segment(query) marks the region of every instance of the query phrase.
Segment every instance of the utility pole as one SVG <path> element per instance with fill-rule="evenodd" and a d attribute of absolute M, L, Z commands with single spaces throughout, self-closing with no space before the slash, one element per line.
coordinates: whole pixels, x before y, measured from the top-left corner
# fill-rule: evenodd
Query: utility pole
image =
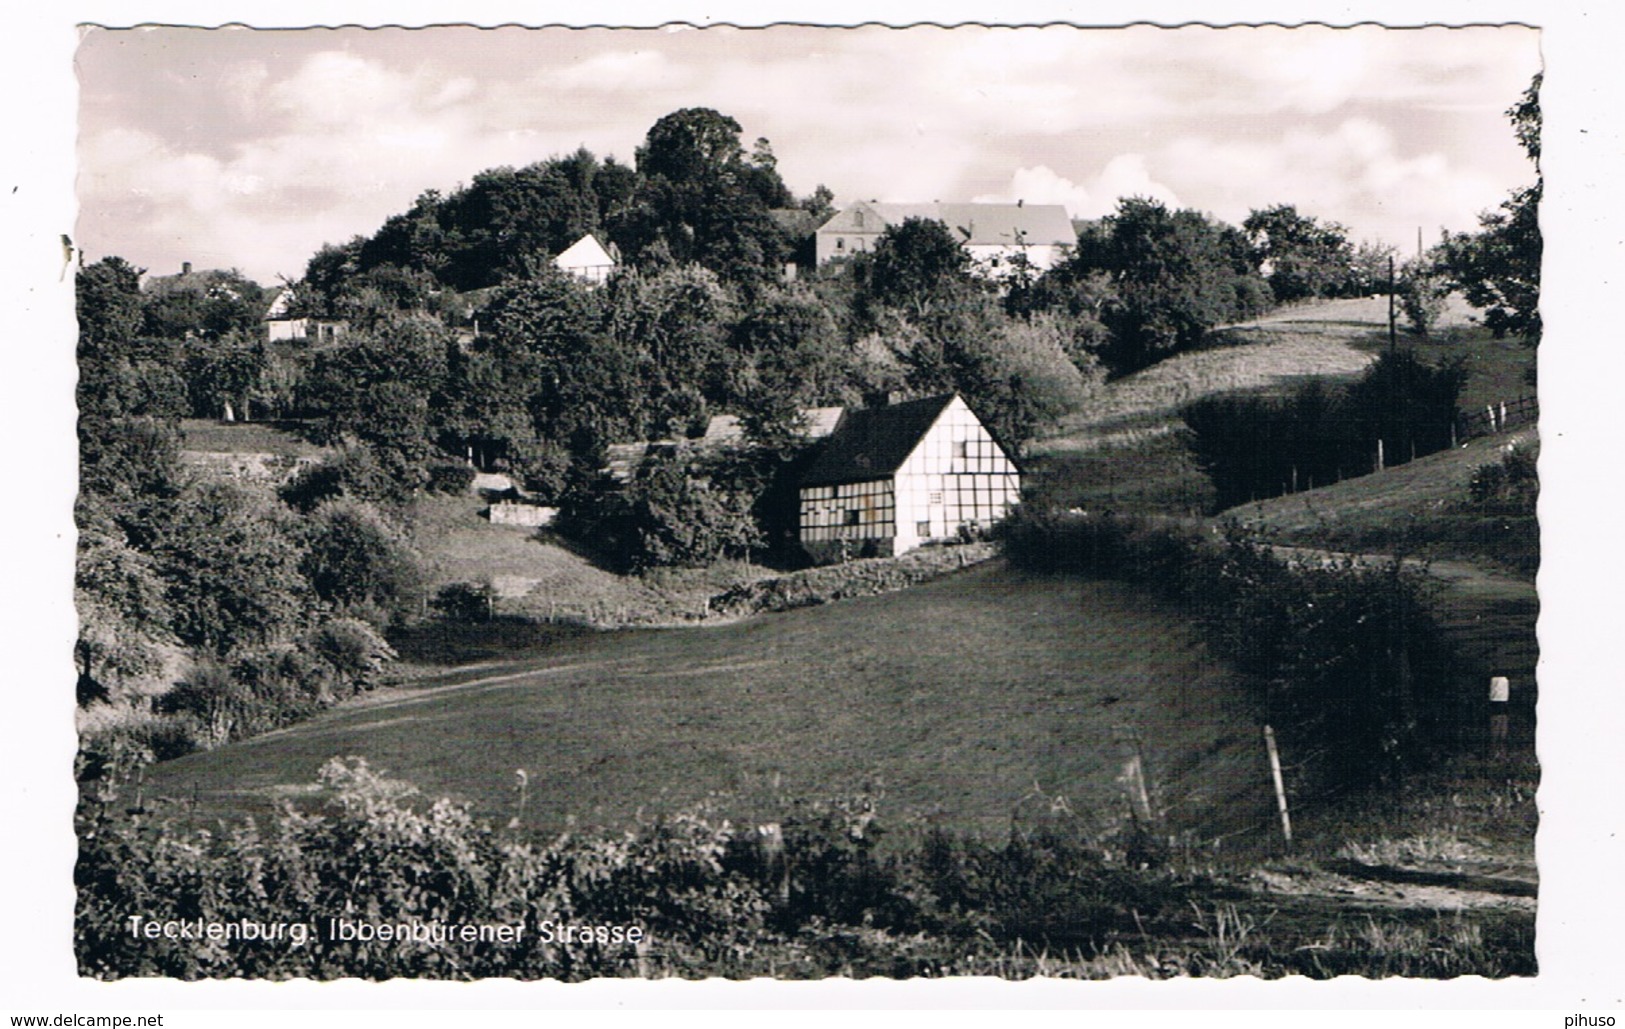
<path fill-rule="evenodd" d="M 1394 258 L 1391 253 L 1388 260 L 1389 272 L 1388 305 L 1388 313 L 1390 352 L 1397 351 L 1396 311 L 1395 306 L 1395 269 Z"/>

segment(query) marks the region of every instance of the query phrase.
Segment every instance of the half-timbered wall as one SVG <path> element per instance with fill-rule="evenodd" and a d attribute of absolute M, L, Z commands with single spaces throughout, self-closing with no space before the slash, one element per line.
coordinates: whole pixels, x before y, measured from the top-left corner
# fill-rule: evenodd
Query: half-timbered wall
<path fill-rule="evenodd" d="M 888 479 L 865 482 L 803 488 L 800 492 L 800 516 L 801 538 L 804 543 L 829 543 L 844 540 L 857 544 L 867 540 L 888 540 L 895 535 L 895 505 L 893 483 Z"/>

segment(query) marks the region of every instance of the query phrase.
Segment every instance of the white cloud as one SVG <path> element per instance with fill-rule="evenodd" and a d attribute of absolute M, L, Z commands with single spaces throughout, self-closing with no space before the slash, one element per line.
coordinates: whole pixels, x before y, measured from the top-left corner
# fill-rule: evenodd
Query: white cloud
<path fill-rule="evenodd" d="M 1109 214 L 1122 196 L 1143 195 L 1239 220 L 1250 206 L 1286 201 L 1370 233 L 1404 221 L 1453 224 L 1496 202 L 1522 171 L 1501 112 L 1520 92 L 1538 55 L 1527 31 L 1166 30 L 1145 26 L 1127 30 L 1023 29 L 819 30 L 523 33 L 284 35 L 262 53 L 251 48 L 274 37 L 235 34 L 229 55 L 209 35 L 149 36 L 150 55 L 85 93 L 81 187 L 90 249 L 168 265 L 179 247 L 207 237 L 255 275 L 298 270 L 318 244 L 370 232 L 426 188 L 451 189 L 485 167 L 528 164 L 581 146 L 626 160 L 655 119 L 684 106 L 710 106 L 739 120 L 745 140 L 770 138 L 789 186 L 801 194 L 824 182 L 842 199 L 950 200 L 976 196 L 1063 203 L 1080 218 Z M 182 42 L 187 74 L 164 79 Z M 85 59 L 113 60 L 116 51 L 103 47 Z"/>
<path fill-rule="evenodd" d="M 1112 158 L 1088 186 L 1075 183 L 1045 166 L 1018 169 L 1013 175 L 1008 189 L 1000 193 L 983 194 L 974 198 L 976 202 L 1011 202 L 1022 200 L 1030 203 L 1063 204 L 1072 218 L 1098 218 L 1114 212 L 1121 198 L 1143 196 L 1158 200 L 1171 208 L 1182 206 L 1175 191 L 1151 177 L 1144 155 L 1124 154 Z"/>
<path fill-rule="evenodd" d="M 1295 130 L 1274 141 L 1240 141 L 1190 137 L 1172 142 L 1158 157 L 1167 177 L 1187 193 L 1212 198 L 1212 211 L 1232 223 L 1244 219 L 1250 209 L 1290 202 L 1307 214 L 1345 224 L 1356 238 L 1375 238 L 1403 246 L 1413 244 L 1418 227 L 1431 240 L 1441 226 L 1460 231 L 1474 227 L 1478 211 L 1497 204 L 1507 188 L 1479 170 L 1455 164 L 1439 151 L 1403 152 L 1393 131 L 1366 119 L 1348 119 L 1328 131 Z"/>
<path fill-rule="evenodd" d="M 551 92 L 637 92 L 659 88 L 681 88 L 691 79 L 688 70 L 675 65 L 666 55 L 654 50 L 632 50 L 601 53 L 561 68 L 544 70 L 536 75 L 534 81 L 537 87 Z"/>

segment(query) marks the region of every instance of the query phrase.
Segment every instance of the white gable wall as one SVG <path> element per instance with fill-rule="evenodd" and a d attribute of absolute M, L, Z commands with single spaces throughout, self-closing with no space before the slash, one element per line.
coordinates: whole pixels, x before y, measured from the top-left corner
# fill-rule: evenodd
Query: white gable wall
<path fill-rule="evenodd" d="M 555 257 L 554 263 L 561 270 L 593 284 L 602 284 L 614 272 L 615 258 L 589 233 Z"/>
<path fill-rule="evenodd" d="M 266 321 L 268 340 L 272 342 L 304 340 L 308 335 L 309 319 L 292 319 L 280 318 Z"/>
<path fill-rule="evenodd" d="M 962 399 L 956 397 L 915 447 L 894 478 L 896 526 L 893 553 L 903 553 L 930 539 L 948 539 L 957 536 L 961 528 L 973 523 L 984 529 L 1006 516 L 1019 499 L 1019 475 L 1016 468 Z"/>
<path fill-rule="evenodd" d="M 1033 270 L 1040 273 L 1056 266 L 1066 259 L 1072 248 L 1061 244 L 995 245 L 977 245 L 965 246 L 979 273 L 990 279 L 1002 279 L 1011 273 L 1011 262 L 1018 253 L 1024 254 Z"/>

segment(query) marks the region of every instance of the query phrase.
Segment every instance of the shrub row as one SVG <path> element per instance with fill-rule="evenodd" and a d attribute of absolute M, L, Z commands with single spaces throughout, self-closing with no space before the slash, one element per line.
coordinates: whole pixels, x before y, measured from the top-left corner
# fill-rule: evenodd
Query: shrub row
<path fill-rule="evenodd" d="M 790 610 L 856 597 L 876 595 L 904 589 L 992 556 L 993 548 L 989 543 L 952 546 L 923 548 L 898 558 L 871 558 L 809 569 L 782 576 L 743 583 L 713 597 L 709 605 L 712 612 L 730 616 Z"/>
<path fill-rule="evenodd" d="M 1282 396 L 1234 395 L 1203 398 L 1186 406 L 1180 413 L 1191 433 L 1192 452 L 1215 486 L 1218 510 L 1375 471 L 1378 445 L 1382 444 L 1385 467 L 1449 447 L 1465 370 L 1459 361 L 1437 368 L 1423 363 L 1408 351 L 1385 353 L 1358 382 L 1337 390 L 1314 378 Z"/>
<path fill-rule="evenodd" d="M 1191 877 L 1127 868 L 1117 839 L 1090 839 L 1079 827 L 1054 820 L 1024 826 L 1000 846 L 934 831 L 913 847 L 881 848 L 884 829 L 871 798 L 858 796 L 817 803 L 787 803 L 779 823 L 739 829 L 709 807 L 650 821 L 622 835 L 575 833 L 544 841 L 482 823 L 446 800 L 426 804 L 410 786 L 382 777 L 359 759 L 334 760 L 320 771 L 325 806 L 214 834 L 118 814 L 117 775 L 104 778 L 81 805 L 75 936 L 81 974 L 102 978 L 157 974 L 184 979 L 235 977 L 584 978 L 609 975 L 920 975 L 951 971 L 969 955 L 992 956 L 1022 945 L 1057 953 L 1092 951 L 1114 934 L 1183 923 Z M 386 943 L 330 938 L 329 917 L 381 924 L 497 924 L 523 927 L 516 940 L 464 944 Z M 137 937 L 129 927 L 132 913 L 153 918 L 314 926 L 304 944 Z M 640 926 L 649 938 L 643 946 L 545 939 L 541 926 L 548 923 Z"/>
<path fill-rule="evenodd" d="M 334 618 L 320 623 L 295 640 L 235 651 L 229 659 L 197 659 L 181 680 L 144 709 L 131 705 L 100 705 L 92 710 L 80 732 L 77 770 L 81 780 L 102 776 L 116 751 L 133 746 L 148 749 L 157 760 L 169 759 L 262 733 L 307 718 L 323 709 L 377 685 L 395 652 L 375 627 L 359 618 Z"/>
<path fill-rule="evenodd" d="M 104 979 L 157 975 L 179 978 L 587 978 L 603 976 L 772 977 L 987 975 L 1145 976 L 1258 974 L 1512 975 L 1533 973 L 1530 924 L 1443 922 L 1410 926 L 1369 920 L 1351 932 L 1305 927 L 1274 932 L 1236 905 L 1215 902 L 1228 888 L 1210 876 L 1149 867 L 1136 858 L 1133 830 L 1087 828 L 1077 816 L 1054 809 L 1017 822 L 1001 844 L 933 829 L 905 844 L 890 840 L 872 798 L 862 795 L 814 803 L 785 803 L 779 822 L 737 828 L 709 805 L 617 834 L 572 833 L 542 841 L 513 826 L 497 831 L 446 800 L 430 804 L 355 759 L 334 760 L 320 771 L 324 806 L 214 833 L 182 831 L 164 820 L 118 813 L 117 783 L 134 771 L 130 760 L 80 803 L 75 944 L 80 974 Z M 330 932 L 330 917 L 374 925 L 483 925 L 516 927 L 515 939 L 478 942 L 365 941 Z M 307 926 L 294 946 L 290 928 L 271 941 L 150 938 L 131 932 L 131 914 L 159 921 Z M 557 938 L 560 924 L 639 927 L 648 939 L 636 944 Z"/>

